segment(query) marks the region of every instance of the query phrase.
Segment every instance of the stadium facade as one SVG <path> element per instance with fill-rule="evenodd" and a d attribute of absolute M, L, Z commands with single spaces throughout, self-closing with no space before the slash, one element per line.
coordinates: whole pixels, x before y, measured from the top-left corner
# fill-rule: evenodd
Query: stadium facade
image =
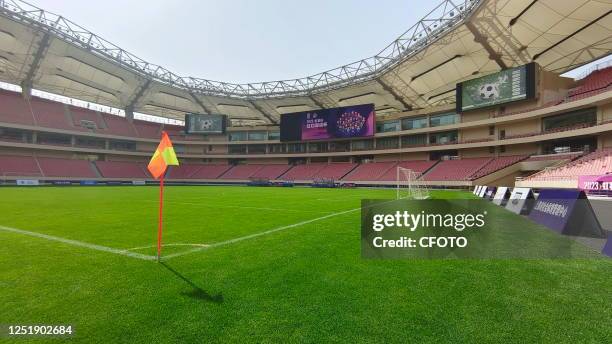
<path fill-rule="evenodd" d="M 375 56 L 305 78 L 247 84 L 235 84 L 181 76 L 143 60 L 62 17 L 20 1 L 0 1 L 0 81 L 19 86 L 20 92 L 0 91 L 0 178 L 6 182 L 28 179 L 51 181 L 86 180 L 132 181 L 150 179 L 144 167 L 163 129 L 171 135 L 182 165 L 169 173 L 169 180 L 199 182 L 245 182 L 253 179 L 280 180 L 308 183 L 318 179 L 370 185 L 391 185 L 396 183 L 396 166 L 408 168 L 420 174 L 419 183 L 426 185 L 464 187 L 475 185 L 500 185 L 576 187 L 579 174 L 612 172 L 610 165 L 612 142 L 612 67 L 604 65 L 591 70 L 578 80 L 560 76 L 565 72 L 611 54 L 612 48 L 610 5 L 599 1 L 445 1 Z M 372 136 L 315 140 L 281 140 L 280 119 L 290 113 L 363 105 L 372 103 L 376 114 L 375 132 Z M 135 112 L 181 120 L 188 114 L 222 114 L 228 117 L 228 129 L 215 134 L 188 134 L 182 125 L 153 123 L 133 118 Z M 32 96 L 33 89 L 120 109 L 124 117 Z"/>

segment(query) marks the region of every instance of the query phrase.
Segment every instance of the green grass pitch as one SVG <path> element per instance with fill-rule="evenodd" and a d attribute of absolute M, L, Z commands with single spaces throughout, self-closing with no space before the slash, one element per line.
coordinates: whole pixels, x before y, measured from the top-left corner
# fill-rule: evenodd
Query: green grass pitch
<path fill-rule="evenodd" d="M 287 342 L 382 342 L 550 343 L 605 342 L 612 338 L 612 262 L 608 259 L 588 258 L 574 259 L 410 260 L 363 260 L 360 255 L 360 214 L 356 209 L 364 198 L 394 198 L 395 190 L 170 186 L 166 188 L 164 255 L 171 257 L 162 264 L 122 254 L 129 251 L 151 258 L 155 253 L 158 188 L 154 187 L 80 187 L 0 188 L 0 226 L 48 235 L 40 237 L 0 229 L 0 324 L 73 324 L 75 335 L 69 339 L 32 338 L 32 342 L 132 343 Z M 431 191 L 434 198 L 471 197 L 466 191 Z M 549 233 L 532 223 L 520 221 L 508 225 Z M 57 238 L 108 248 L 113 252 L 50 239 Z"/>

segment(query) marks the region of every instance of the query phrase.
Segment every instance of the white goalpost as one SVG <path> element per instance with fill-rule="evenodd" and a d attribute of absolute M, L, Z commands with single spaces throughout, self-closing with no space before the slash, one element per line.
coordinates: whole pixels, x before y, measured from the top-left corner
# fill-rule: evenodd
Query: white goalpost
<path fill-rule="evenodd" d="M 400 167 L 397 167 L 396 176 L 396 199 L 415 199 L 420 200 L 429 198 L 429 193 L 427 188 L 421 185 L 417 182 L 419 175 L 415 172 L 413 170 Z"/>

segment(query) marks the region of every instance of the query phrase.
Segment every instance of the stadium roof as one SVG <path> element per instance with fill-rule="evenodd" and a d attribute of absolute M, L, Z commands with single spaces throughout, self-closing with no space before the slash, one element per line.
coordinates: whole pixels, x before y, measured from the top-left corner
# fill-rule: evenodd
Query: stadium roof
<path fill-rule="evenodd" d="M 312 76 L 291 80 L 238 84 L 179 76 L 162 67 L 142 60 L 67 19 L 18 0 L 0 0 L 0 80 L 70 97 L 122 109 L 181 120 L 186 112 L 227 114 L 235 124 L 276 124 L 281 113 L 373 102 L 379 114 L 455 103 L 455 83 L 534 60 L 547 70 L 561 73 L 607 55 L 612 51 L 612 33 L 611 2 L 598 0 L 489 0 L 443 1 L 424 18 L 374 56 Z"/>

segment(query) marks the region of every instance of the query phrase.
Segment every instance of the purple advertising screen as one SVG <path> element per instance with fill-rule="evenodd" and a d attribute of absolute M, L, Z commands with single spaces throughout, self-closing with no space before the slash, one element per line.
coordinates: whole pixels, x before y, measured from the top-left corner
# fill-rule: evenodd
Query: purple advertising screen
<path fill-rule="evenodd" d="M 571 216 L 578 199 L 585 198 L 580 190 L 566 189 L 542 189 L 536 203 L 529 216 L 534 221 L 558 232 L 562 233 Z"/>
<path fill-rule="evenodd" d="M 281 141 L 317 140 L 337 138 L 367 137 L 374 135 L 375 121 L 375 113 L 373 104 L 366 104 L 337 108 L 325 109 L 294 113 L 281 115 Z"/>

